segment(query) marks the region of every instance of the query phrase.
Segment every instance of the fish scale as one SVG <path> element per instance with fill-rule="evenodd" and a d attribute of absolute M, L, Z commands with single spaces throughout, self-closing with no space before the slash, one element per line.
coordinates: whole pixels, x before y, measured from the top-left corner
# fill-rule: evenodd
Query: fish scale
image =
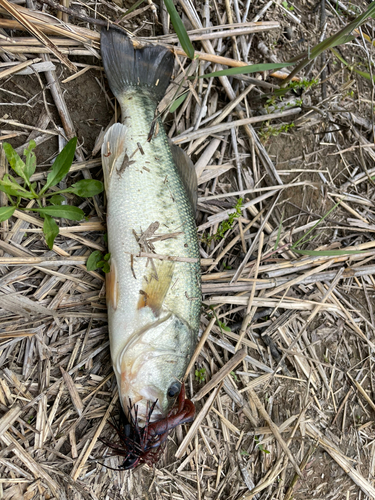
<path fill-rule="evenodd" d="M 108 246 L 110 254 L 110 271 L 106 280 L 109 331 L 112 361 L 118 384 L 121 402 L 125 413 L 133 412 L 140 426 L 145 426 L 150 406 L 154 407 L 150 422 L 161 421 L 166 418 L 177 396 L 176 383 L 181 387 L 181 382 L 194 350 L 198 334 L 201 303 L 199 249 L 195 222 L 196 178 L 194 167 L 183 151 L 170 143 L 160 118 L 153 127 L 156 108 L 168 85 L 173 67 L 173 55 L 165 48 L 148 46 L 141 50 L 135 50 L 130 39 L 117 32 L 102 32 L 102 52 L 103 62 L 110 86 L 120 105 L 122 122 L 112 126 L 105 135 L 102 150 L 102 160 L 107 199 Z M 139 245 L 139 239 L 156 223 L 157 228 L 151 236 L 153 245 Z M 141 256 L 141 251 L 156 255 L 152 259 Z M 171 257 L 161 259 L 157 256 Z"/>
<path fill-rule="evenodd" d="M 112 331 L 111 335 L 116 336 L 120 334 L 123 338 L 134 331 L 132 320 L 136 314 L 139 292 L 142 287 L 142 278 L 146 273 L 147 258 L 136 258 L 141 250 L 132 231 L 139 236 L 154 222 L 159 222 L 160 226 L 154 235 L 181 232 L 177 237 L 153 242 L 155 254 L 199 259 L 196 229 L 191 205 L 182 184 L 171 153 L 167 137 L 161 123 L 156 137 L 147 143 L 148 135 L 153 118 L 153 102 L 146 95 L 137 98 L 132 91 L 128 91 L 130 98 L 125 98 L 121 104 L 125 117 L 123 122 L 126 127 L 126 147 L 124 152 L 133 162 L 120 174 L 114 169 L 108 182 L 107 193 L 108 200 L 107 211 L 108 245 L 112 260 L 116 260 L 120 290 L 117 311 L 123 311 L 129 321 L 125 332 Z M 199 263 L 176 262 L 173 277 L 173 284 L 168 292 L 165 302 L 166 307 L 185 319 L 193 328 L 197 328 L 199 319 L 199 310 L 190 298 L 200 297 Z M 143 155 L 138 148 L 138 143 L 142 145 Z M 132 270 L 130 253 L 134 256 Z"/>

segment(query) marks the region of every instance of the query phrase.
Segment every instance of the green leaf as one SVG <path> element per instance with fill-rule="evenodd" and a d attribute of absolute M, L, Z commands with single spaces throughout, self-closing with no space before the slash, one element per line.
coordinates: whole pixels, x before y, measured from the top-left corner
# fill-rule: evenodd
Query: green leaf
<path fill-rule="evenodd" d="M 188 92 L 185 92 L 185 93 L 178 97 L 172 104 L 169 110 L 170 113 L 173 113 L 185 100 L 188 95 Z"/>
<path fill-rule="evenodd" d="M 60 217 L 75 221 L 79 221 L 83 219 L 84 215 L 83 211 L 77 207 L 73 206 L 65 205 L 60 206 L 56 205 L 40 208 L 31 208 L 27 210 L 35 211 L 43 215 L 47 214 L 54 217 Z"/>
<path fill-rule="evenodd" d="M 295 62 L 298 60 L 303 59 L 284 81 L 282 86 L 287 85 L 290 80 L 310 62 L 317 57 L 324 51 L 353 39 L 350 33 L 356 29 L 370 17 L 375 17 L 375 2 L 372 2 L 366 12 L 356 18 L 342 29 L 335 34 L 319 43 L 307 53 L 297 56 L 288 62 Z"/>
<path fill-rule="evenodd" d="M 331 48 L 331 50 L 333 53 L 340 61 L 341 62 L 351 70 L 368 80 L 371 80 L 371 75 L 367 72 L 362 71 L 354 67 L 351 67 L 339 53 L 339 52 Z M 373 78 L 374 82 L 375 80 L 375 75 Z"/>
<path fill-rule="evenodd" d="M 138 0 L 133 6 L 127 10 L 121 18 L 122 19 L 135 10 L 146 0 Z"/>
<path fill-rule="evenodd" d="M 58 184 L 66 175 L 68 173 L 74 158 L 75 150 L 76 150 L 77 138 L 75 137 L 68 142 L 64 148 L 59 154 L 56 158 L 52 166 L 52 171 L 48 174 L 46 183 L 42 189 L 39 195 L 43 195 L 47 189 Z"/>
<path fill-rule="evenodd" d="M 291 249 L 294 250 L 298 247 L 296 246 L 302 245 L 304 241 L 311 232 L 326 218 L 327 218 L 330 213 L 336 209 L 338 205 L 340 205 L 343 200 L 339 200 L 326 214 L 315 223 L 313 227 L 308 230 L 297 242 L 292 245 Z"/>
<path fill-rule="evenodd" d="M 218 319 L 217 319 L 219 326 L 222 330 L 227 332 L 231 332 L 231 330 L 226 324 L 222 322 Z"/>
<path fill-rule="evenodd" d="M 0 191 L 4 192 L 10 196 L 22 197 L 28 199 L 32 199 L 37 197 L 25 189 L 16 182 L 12 181 L 10 177 L 5 173 L 3 180 L 0 180 Z"/>
<path fill-rule="evenodd" d="M 88 197 L 92 197 L 96 195 L 101 193 L 104 189 L 103 183 L 101 181 L 90 179 L 84 179 L 79 181 L 66 190 L 63 191 L 69 192 L 85 198 Z"/>
<path fill-rule="evenodd" d="M 105 263 L 101 266 L 104 273 L 106 273 L 106 274 L 110 272 L 110 266 L 109 262 L 103 262 Z"/>
<path fill-rule="evenodd" d="M 340 54 L 338 51 L 334 50 L 334 48 L 329 49 L 331 50 L 331 51 L 336 57 L 337 58 L 346 66 L 350 66 L 349 65 L 345 60 Z"/>
<path fill-rule="evenodd" d="M 335 47 L 343 44 L 348 43 L 352 41 L 357 38 L 356 36 L 348 35 L 343 35 L 342 37 L 332 43 L 332 47 Z"/>
<path fill-rule="evenodd" d="M 170 16 L 170 19 L 173 26 L 183 49 L 190 59 L 194 59 L 194 49 L 184 26 L 181 19 L 178 14 L 173 2 L 173 0 L 164 0 L 164 3 Z"/>
<path fill-rule="evenodd" d="M 97 262 L 97 268 L 101 268 L 105 274 L 110 272 L 110 265 L 108 261 L 106 260 L 99 260 L 99 262 Z M 107 254 L 108 257 L 111 254 Z M 102 258 L 105 259 L 105 258 L 106 257 Z"/>
<path fill-rule="evenodd" d="M 36 156 L 32 149 L 35 149 L 36 145 L 35 141 L 31 140 L 29 146 L 24 150 L 24 154 L 26 157 L 26 165 L 17 153 L 10 144 L 6 143 L 2 144 L 9 163 L 12 168 L 21 178 L 25 180 L 28 185 L 30 184 L 29 180 L 31 175 L 35 172 L 36 166 Z"/>
<path fill-rule="evenodd" d="M 50 250 L 52 250 L 55 238 L 59 233 L 59 227 L 53 218 L 46 214 L 44 214 L 44 217 L 43 232 L 45 236 L 47 244 Z"/>
<path fill-rule="evenodd" d="M 0 210 L 0 222 L 6 221 L 8 219 L 12 216 L 16 208 L 17 207 L 1 207 Z"/>
<path fill-rule="evenodd" d="M 34 174 L 36 167 L 36 157 L 34 152 L 32 150 L 36 148 L 36 144 L 34 140 L 31 140 L 28 147 L 24 150 L 24 154 L 26 158 L 25 170 L 25 174 L 28 185 L 29 183 L 30 177 Z"/>
<path fill-rule="evenodd" d="M 88 258 L 86 265 L 87 269 L 87 271 L 93 271 L 98 268 L 98 262 L 100 262 L 101 261 L 103 257 L 101 252 L 97 250 L 93 252 L 92 252 Z"/>
<path fill-rule="evenodd" d="M 362 71 L 355 68 L 353 68 L 353 71 L 358 74 L 364 78 L 368 80 L 371 80 L 371 75 L 369 73 L 365 72 Z M 375 83 L 375 76 L 373 76 L 373 80 Z"/>
<path fill-rule="evenodd" d="M 245 66 L 231 68 L 202 75 L 198 78 L 205 78 L 227 76 L 243 74 L 246 74 L 271 70 L 275 70 L 296 64 L 291 62 L 285 62 L 283 63 L 264 63 Z"/>
<path fill-rule="evenodd" d="M 62 204 L 66 199 L 64 196 L 57 194 L 55 194 L 49 198 L 50 203 L 54 205 L 58 205 L 61 206 Z"/>
<path fill-rule="evenodd" d="M 9 143 L 3 143 L 3 148 L 9 163 L 12 169 L 21 177 L 26 181 L 27 177 L 25 173 L 25 164 L 21 159 L 17 153 Z"/>

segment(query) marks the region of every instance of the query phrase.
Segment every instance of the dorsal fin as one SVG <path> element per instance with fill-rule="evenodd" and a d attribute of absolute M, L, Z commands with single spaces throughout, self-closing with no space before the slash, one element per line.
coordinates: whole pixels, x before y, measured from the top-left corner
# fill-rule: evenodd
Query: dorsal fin
<path fill-rule="evenodd" d="M 191 202 L 194 214 L 194 216 L 196 212 L 198 192 L 197 194 L 198 186 L 197 177 L 194 164 L 188 156 L 185 151 L 170 141 L 169 142 L 172 154 L 174 160 L 189 198 Z"/>

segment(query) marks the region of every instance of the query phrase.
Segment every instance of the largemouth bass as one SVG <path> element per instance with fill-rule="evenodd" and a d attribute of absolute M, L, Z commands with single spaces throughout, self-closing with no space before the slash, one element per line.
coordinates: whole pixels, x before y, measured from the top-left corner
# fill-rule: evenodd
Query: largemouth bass
<path fill-rule="evenodd" d="M 122 33 L 112 30 L 101 33 L 101 50 L 104 67 L 110 87 L 121 107 L 121 123 L 114 124 L 105 135 L 102 151 L 102 159 L 107 200 L 107 223 L 110 258 L 110 271 L 106 278 L 106 287 L 111 356 L 117 380 L 122 407 L 126 415 L 141 427 L 166 418 L 180 392 L 182 379 L 195 347 L 199 325 L 201 298 L 199 253 L 195 220 L 197 185 L 194 167 L 184 151 L 170 143 L 160 119 L 155 117 L 157 105 L 164 95 L 171 78 L 175 58 L 171 51 L 163 47 L 147 45 L 140 49 L 135 49 L 131 40 Z"/>

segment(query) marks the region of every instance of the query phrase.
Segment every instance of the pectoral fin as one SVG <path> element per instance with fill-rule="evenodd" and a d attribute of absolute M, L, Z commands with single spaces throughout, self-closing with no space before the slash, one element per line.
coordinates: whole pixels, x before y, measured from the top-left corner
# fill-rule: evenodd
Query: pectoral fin
<path fill-rule="evenodd" d="M 104 137 L 101 151 L 102 155 L 102 164 L 105 184 L 105 188 L 107 189 L 109 181 L 114 171 L 121 170 L 125 157 L 126 152 L 125 143 L 127 128 L 126 126 L 120 123 L 115 123 L 107 132 Z"/>
<path fill-rule="evenodd" d="M 108 306 L 110 305 L 116 311 L 119 300 L 119 286 L 117 278 L 117 270 L 115 262 L 112 258 L 110 261 L 110 271 L 106 275 L 106 298 Z"/>
<path fill-rule="evenodd" d="M 138 309 L 149 306 L 157 318 L 160 314 L 164 300 L 171 285 L 172 281 L 174 266 L 174 262 L 164 261 L 160 261 L 155 263 L 155 268 L 150 267 L 150 271 L 143 281 L 143 286 L 140 291 L 140 295 L 138 303 Z"/>

